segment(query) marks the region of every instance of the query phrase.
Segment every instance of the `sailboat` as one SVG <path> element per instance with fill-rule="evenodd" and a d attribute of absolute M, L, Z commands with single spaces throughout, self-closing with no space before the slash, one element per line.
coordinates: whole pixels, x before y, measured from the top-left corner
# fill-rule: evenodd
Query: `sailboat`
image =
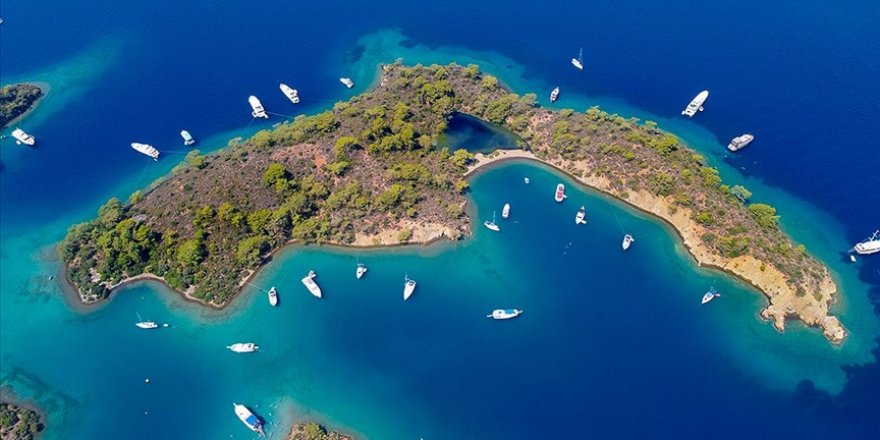
<path fill-rule="evenodd" d="M 701 304 L 705 304 L 711 301 L 717 297 L 720 297 L 720 295 L 715 289 L 713 285 L 707 292 L 706 292 L 702 298 Z"/>
<path fill-rule="evenodd" d="M 363 264 L 359 263 L 359 259 L 356 268 L 356 277 L 357 279 L 361 279 L 363 275 L 368 271 L 367 267 Z"/>
<path fill-rule="evenodd" d="M 322 298 L 322 293 L 320 288 L 314 280 L 316 274 L 312 269 L 305 278 L 301 280 L 302 282 L 307 288 L 312 295 L 318 298 Z"/>
<path fill-rule="evenodd" d="M 484 222 L 484 226 L 489 229 L 496 232 L 500 232 L 500 227 L 496 224 L 496 220 L 495 213 L 493 210 L 493 218 L 491 221 L 487 220 Z"/>
<path fill-rule="evenodd" d="M 583 48 L 580 48 L 578 58 L 572 58 L 571 61 L 572 65 L 579 70 L 583 70 Z"/>
<path fill-rule="evenodd" d="M 405 285 L 403 295 L 405 301 L 409 299 L 413 293 L 416 287 L 416 281 L 408 278 L 408 275 L 405 275 Z"/>
<path fill-rule="evenodd" d="M 142 329 L 154 329 L 158 328 L 158 324 L 152 321 L 143 321 L 139 314 L 138 315 L 138 321 L 135 325 L 138 327 Z"/>

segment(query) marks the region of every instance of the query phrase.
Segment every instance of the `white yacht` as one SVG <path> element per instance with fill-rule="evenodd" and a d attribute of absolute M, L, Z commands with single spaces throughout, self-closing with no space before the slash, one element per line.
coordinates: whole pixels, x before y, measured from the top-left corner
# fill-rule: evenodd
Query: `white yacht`
<path fill-rule="evenodd" d="M 182 138 L 184 139 L 184 144 L 185 146 L 189 146 L 195 144 L 195 140 L 190 133 L 186 130 L 182 130 L 180 133 Z"/>
<path fill-rule="evenodd" d="M 268 118 L 268 115 L 260 101 L 257 97 L 252 95 L 247 99 L 252 108 L 252 116 L 255 118 Z"/>
<path fill-rule="evenodd" d="M 876 253 L 880 251 L 880 230 L 878 230 L 870 237 L 861 242 L 856 244 L 853 249 L 860 255 L 867 255 Z"/>
<path fill-rule="evenodd" d="M 22 144 L 32 146 L 35 144 L 35 138 L 21 129 L 17 128 L 11 132 L 11 136 L 15 139 L 17 144 Z"/>
<path fill-rule="evenodd" d="M 138 322 L 134 325 L 142 329 L 155 329 L 159 327 L 158 324 L 152 321 L 140 321 L 142 322 Z"/>
<path fill-rule="evenodd" d="M 528 185 L 529 183 L 530 185 L 530 179 L 528 177 L 524 177 L 524 183 Z"/>
<path fill-rule="evenodd" d="M 580 48 L 579 55 L 577 58 L 572 58 L 571 61 L 572 65 L 579 70 L 583 70 L 583 48 Z"/>
<path fill-rule="evenodd" d="M 506 219 L 509 218 L 510 212 L 510 205 L 509 203 L 505 203 L 505 204 L 503 207 L 502 214 L 502 218 Z"/>
<path fill-rule="evenodd" d="M 231 345 L 226 347 L 228 349 L 236 353 L 249 353 L 257 351 L 259 348 L 259 346 L 251 342 L 246 343 L 235 343 Z"/>
<path fill-rule="evenodd" d="M 351 79 L 346 77 L 343 77 L 339 79 L 341 83 L 345 85 L 346 87 L 350 89 L 354 87 L 354 83 Z"/>
<path fill-rule="evenodd" d="M 711 301 L 717 297 L 720 297 L 720 294 L 716 291 L 714 287 L 710 287 L 709 291 L 706 292 L 702 298 L 701 303 L 705 304 Z"/>
<path fill-rule="evenodd" d="M 297 90 L 292 88 L 282 82 L 279 87 L 283 94 L 294 104 L 298 104 L 300 101 Z"/>
<path fill-rule="evenodd" d="M 316 277 L 316 273 L 313 270 L 308 273 L 308 275 L 302 279 L 302 282 L 307 288 L 312 295 L 318 298 L 322 298 L 322 293 L 320 288 L 313 279 Z"/>
<path fill-rule="evenodd" d="M 575 223 L 578 224 L 586 224 L 587 222 L 585 218 L 585 207 L 583 206 L 582 205 L 576 215 Z"/>
<path fill-rule="evenodd" d="M 356 269 L 356 278 L 360 280 L 363 276 L 368 270 L 368 269 L 364 264 L 358 263 Z"/>
<path fill-rule="evenodd" d="M 559 93 L 560 91 L 559 87 L 555 87 L 551 92 L 550 97 L 550 101 L 551 103 L 555 102 L 558 98 Z"/>
<path fill-rule="evenodd" d="M 754 135 L 747 133 L 740 136 L 734 137 L 727 147 L 729 151 L 735 152 L 747 146 L 754 140 Z"/>
<path fill-rule="evenodd" d="M 559 183 L 556 188 L 554 200 L 557 202 L 562 202 L 565 198 L 565 188 L 563 184 Z"/>
<path fill-rule="evenodd" d="M 413 293 L 416 287 L 416 281 L 408 278 L 405 274 L 405 285 L 403 295 L 405 301 L 409 299 Z"/>
<path fill-rule="evenodd" d="M 630 234 L 626 234 L 624 237 L 622 244 L 622 248 L 624 251 L 628 250 L 631 245 L 635 240 L 634 239 Z"/>
<path fill-rule="evenodd" d="M 709 90 L 705 90 L 696 95 L 696 96 L 680 114 L 692 117 L 699 111 L 704 111 L 703 105 L 709 95 Z"/>
<path fill-rule="evenodd" d="M 233 403 L 235 413 L 241 422 L 245 424 L 248 428 L 256 433 L 261 437 L 265 436 L 262 421 L 250 410 L 244 405 Z"/>
<path fill-rule="evenodd" d="M 270 305 L 274 307 L 277 306 L 278 302 L 277 290 L 276 290 L 275 286 L 272 286 L 268 292 L 268 298 Z"/>
<path fill-rule="evenodd" d="M 500 228 L 496 223 L 495 213 L 493 210 L 493 218 L 491 221 L 489 220 L 484 221 L 484 226 L 489 229 L 496 232 L 500 232 Z"/>
<path fill-rule="evenodd" d="M 153 147 L 152 145 L 140 143 L 131 143 L 131 147 L 136 151 L 143 154 L 148 156 L 155 160 L 157 160 L 160 154 L 158 150 Z"/>
<path fill-rule="evenodd" d="M 496 320 L 505 320 L 515 318 L 522 314 L 523 310 L 513 309 L 496 309 L 489 315 L 487 315 L 488 318 L 492 318 Z"/>

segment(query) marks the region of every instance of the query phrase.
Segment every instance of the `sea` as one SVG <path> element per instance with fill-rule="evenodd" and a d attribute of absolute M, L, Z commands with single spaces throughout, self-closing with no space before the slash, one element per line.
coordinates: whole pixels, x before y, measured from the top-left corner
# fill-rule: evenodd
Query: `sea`
<path fill-rule="evenodd" d="M 0 82 L 42 82 L 50 93 L 19 125 L 37 137 L 37 148 L 18 147 L 7 136 L 0 147 L 0 386 L 43 409 L 48 419 L 44 439 L 182 439 L 255 438 L 233 414 L 232 402 L 245 404 L 266 421 L 269 438 L 283 438 L 293 422 L 316 421 L 361 439 L 815 438 L 876 439 L 880 430 L 880 350 L 880 255 L 849 261 L 848 249 L 880 227 L 880 157 L 876 146 L 880 116 L 880 11 L 875 0 L 778 2 L 752 0 L 682 1 L 400 1 L 90 1 L 10 0 L 0 6 Z M 422 246 L 359 250 L 335 247 L 289 247 L 277 254 L 223 311 L 190 303 L 154 281 L 124 286 L 101 306 L 83 307 L 73 300 L 55 249 L 69 226 L 92 218 L 103 201 L 148 187 L 170 171 L 187 153 L 178 132 L 187 128 L 205 153 L 300 114 L 312 114 L 368 90 L 378 77 L 378 65 L 401 59 L 406 63 L 476 63 L 518 93 L 536 93 L 542 105 L 583 111 L 595 105 L 622 116 L 654 121 L 704 155 L 730 185 L 740 184 L 780 210 L 782 229 L 828 265 L 840 291 L 832 308 L 851 334 L 841 346 L 830 345 L 818 330 L 790 320 L 783 335 L 757 317 L 766 300 L 755 289 L 723 273 L 699 267 L 669 226 L 535 163 L 509 162 L 472 176 L 469 211 L 475 223 L 473 238 Z M 504 136 L 465 121 L 457 124 L 449 142 L 475 151 L 494 148 Z M 702 89 L 711 90 L 704 112 L 689 120 L 678 113 Z M 299 281 L 310 270 L 315 270 L 326 299 L 311 298 Z M 497 234 L 478 225 L 506 204 L 513 206 Z M 723 148 L 733 136 L 753 132 L 756 142 L 733 156 Z M 271 114 L 269 121 L 253 121 L 246 99 L 257 94 Z M 523 308 L 523 316 L 503 323 L 485 318 L 495 308 Z M 130 142 L 152 143 L 163 153 L 158 163 L 132 151 Z M 258 353 L 238 356 L 225 348 L 233 342 L 258 342 Z M 303 102 L 295 107 L 277 89 L 281 81 L 298 89 Z M 405 275 L 419 282 L 413 298 L 401 300 Z M 568 200 L 557 204 L 550 199 L 557 182 L 567 184 Z M 146 318 L 169 327 L 145 332 L 132 324 Z M 273 310 L 265 298 L 268 287 L 277 286 L 281 303 Z M 713 285 L 723 296 L 702 306 L 700 297 Z M 585 205 L 589 223 L 575 226 L 575 213 Z M 619 248 L 624 232 L 637 240 L 628 252 Z M 583 47 L 585 70 L 569 65 Z M 363 280 L 354 277 L 358 261 L 370 267 Z M 547 95 L 557 85 L 561 98 L 551 106 Z M 342 75 L 355 79 L 351 91 L 338 83 Z"/>

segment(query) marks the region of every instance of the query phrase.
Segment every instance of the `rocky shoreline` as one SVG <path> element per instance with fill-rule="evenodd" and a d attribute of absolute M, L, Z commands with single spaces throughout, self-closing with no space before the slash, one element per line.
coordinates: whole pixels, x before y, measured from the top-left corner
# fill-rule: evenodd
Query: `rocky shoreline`
<path fill-rule="evenodd" d="M 288 435 L 287 440 L 353 440 L 353 437 L 341 434 L 335 431 L 327 431 L 325 427 L 313 422 L 295 424 Z"/>

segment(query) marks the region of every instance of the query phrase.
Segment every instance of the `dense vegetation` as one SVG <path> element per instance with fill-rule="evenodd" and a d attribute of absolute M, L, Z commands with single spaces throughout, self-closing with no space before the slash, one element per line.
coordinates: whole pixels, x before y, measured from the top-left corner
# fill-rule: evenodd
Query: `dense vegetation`
<path fill-rule="evenodd" d="M 43 94 L 43 92 L 40 88 L 30 84 L 15 84 L 3 86 L 0 90 L 0 128 L 6 127 L 11 121 L 28 111 Z"/>
<path fill-rule="evenodd" d="M 39 415 L 34 411 L 4 402 L 0 402 L 0 440 L 33 440 L 39 433 L 43 431 L 44 427 Z"/>
<path fill-rule="evenodd" d="M 294 426 L 287 440 L 351 440 L 351 437 L 340 434 L 335 431 L 328 432 L 324 427 L 316 423 L 311 422 L 309 423 L 298 424 Z"/>
<path fill-rule="evenodd" d="M 702 240 L 710 250 L 728 258 L 748 254 L 776 266 L 805 293 L 816 289 L 826 270 L 779 231 L 776 210 L 766 204 L 750 204 L 751 193 L 744 187 L 724 185 L 717 170 L 651 121 L 643 123 L 593 108 L 580 112 L 565 110 L 554 112 L 536 106 L 535 94 L 520 96 L 509 92 L 493 77 L 481 73 L 476 66 L 404 66 L 398 64 L 386 66 L 378 88 L 315 116 L 297 118 L 270 131 L 261 131 L 245 142 L 233 141 L 227 149 L 208 157 L 193 152 L 171 177 L 146 194 L 135 193 L 126 205 L 113 199 L 100 209 L 97 220 L 72 227 L 61 249 L 73 284 L 92 301 L 107 295 L 108 288 L 124 278 L 146 272 L 162 276 L 173 288 L 190 289 L 195 297 L 221 305 L 237 292 L 241 278 L 264 262 L 268 253 L 291 240 L 321 243 L 350 243 L 358 233 L 367 234 L 399 227 L 401 219 L 441 224 L 466 232 L 464 170 L 472 158 L 468 152 L 439 149 L 434 142 L 455 110 L 504 126 L 527 142 L 538 157 L 579 175 L 606 178 L 611 193 L 625 200 L 630 192 L 648 191 L 669 201 L 671 211 L 686 209 L 702 230 Z M 400 241 L 409 240 L 409 231 L 402 229 Z"/>

